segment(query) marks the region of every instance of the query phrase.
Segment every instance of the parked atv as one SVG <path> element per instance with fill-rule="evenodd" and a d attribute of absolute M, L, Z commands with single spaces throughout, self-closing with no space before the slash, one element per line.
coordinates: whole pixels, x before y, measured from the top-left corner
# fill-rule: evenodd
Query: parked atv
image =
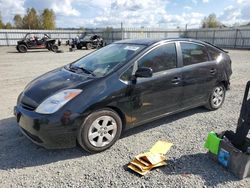
<path fill-rule="evenodd" d="M 26 53 L 28 49 L 29 50 L 32 49 L 32 50 L 37 49 L 47 49 L 50 51 L 56 52 L 58 50 L 58 46 L 56 44 L 56 39 L 51 39 L 47 34 L 41 33 L 27 33 L 23 39 L 17 42 L 17 44 L 16 48 L 18 52 L 22 53 Z"/>
<path fill-rule="evenodd" d="M 88 35 L 83 35 L 76 39 L 75 41 L 77 49 L 82 49 L 84 46 L 87 50 L 90 49 L 96 48 L 100 48 L 106 45 L 105 44 L 105 43 L 102 37 L 98 35 L 94 34 L 95 35 L 91 34 L 86 34 Z"/>

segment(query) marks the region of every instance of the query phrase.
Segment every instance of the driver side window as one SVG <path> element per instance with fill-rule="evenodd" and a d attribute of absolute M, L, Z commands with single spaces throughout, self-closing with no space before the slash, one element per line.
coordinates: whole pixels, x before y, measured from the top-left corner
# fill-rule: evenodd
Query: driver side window
<path fill-rule="evenodd" d="M 175 43 L 169 43 L 160 46 L 154 49 L 144 56 L 138 61 L 138 66 L 141 67 L 147 67 L 152 68 L 152 69 L 154 73 L 178 67 L 177 66 L 177 55 L 176 50 Z"/>

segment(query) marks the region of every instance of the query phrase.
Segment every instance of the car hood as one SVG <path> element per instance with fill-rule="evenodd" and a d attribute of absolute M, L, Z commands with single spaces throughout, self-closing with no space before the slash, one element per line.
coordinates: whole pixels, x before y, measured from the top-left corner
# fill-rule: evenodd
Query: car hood
<path fill-rule="evenodd" d="M 24 42 L 24 40 L 20 40 L 16 42 L 18 43 L 17 44 Z"/>
<path fill-rule="evenodd" d="M 91 79 L 88 75 L 82 74 L 76 74 L 67 70 L 64 68 L 60 68 L 55 70 L 54 70 L 43 75 L 37 78 L 28 84 L 20 97 L 20 102 L 33 107 L 37 107 L 40 104 L 47 98 L 60 91 L 65 89 L 80 88 L 81 88 L 86 84 L 92 80 L 94 79 L 92 77 Z"/>
<path fill-rule="evenodd" d="M 88 40 L 88 42 L 92 40 L 88 39 L 90 40 L 84 39 L 79 39 L 79 41 L 83 42 L 87 42 Z"/>
<path fill-rule="evenodd" d="M 46 41 L 51 41 L 49 42 L 53 41 L 56 41 L 56 39 L 46 39 Z"/>

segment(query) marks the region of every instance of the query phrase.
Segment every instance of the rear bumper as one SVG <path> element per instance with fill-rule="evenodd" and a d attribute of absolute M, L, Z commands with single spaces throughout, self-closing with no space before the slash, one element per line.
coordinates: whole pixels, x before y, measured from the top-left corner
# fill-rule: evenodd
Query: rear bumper
<path fill-rule="evenodd" d="M 16 116 L 19 127 L 22 133 L 35 144 L 39 145 L 48 149 L 70 148 L 75 146 L 76 142 L 78 126 L 77 119 L 79 116 L 73 115 L 75 116 L 67 116 L 67 120 L 65 120 L 65 117 L 61 117 L 56 115 L 45 115 L 41 114 L 31 111 L 25 109 L 20 106 L 16 106 L 18 107 L 14 107 L 14 115 Z"/>

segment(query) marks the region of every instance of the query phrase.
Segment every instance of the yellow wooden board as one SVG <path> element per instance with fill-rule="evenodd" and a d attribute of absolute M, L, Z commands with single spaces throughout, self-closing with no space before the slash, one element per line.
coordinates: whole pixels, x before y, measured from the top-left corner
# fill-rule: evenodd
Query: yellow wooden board
<path fill-rule="evenodd" d="M 151 153 L 156 153 L 165 154 L 169 151 L 173 144 L 165 141 L 157 141 L 154 145 L 150 150 Z"/>
<path fill-rule="evenodd" d="M 150 150 L 149 152 L 143 153 L 138 155 L 129 163 L 128 168 L 140 174 L 140 175 L 144 175 L 148 172 L 153 168 L 161 166 L 166 165 L 166 159 L 165 155 L 169 150 L 173 144 L 163 141 L 159 141 L 154 144 L 154 145 Z"/>

